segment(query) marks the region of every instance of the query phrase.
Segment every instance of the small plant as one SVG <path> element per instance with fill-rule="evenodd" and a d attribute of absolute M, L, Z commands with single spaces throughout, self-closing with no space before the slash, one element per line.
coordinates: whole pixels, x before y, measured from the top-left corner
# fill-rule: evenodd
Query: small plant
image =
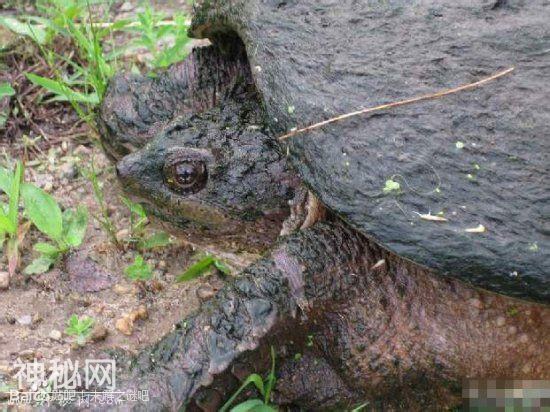
<path fill-rule="evenodd" d="M 217 258 L 211 255 L 206 255 L 188 268 L 185 272 L 177 277 L 176 280 L 178 282 L 190 281 L 204 274 L 214 267 L 215 268 L 222 273 L 226 275 L 230 275 L 231 271 L 227 265 Z"/>
<path fill-rule="evenodd" d="M 74 247 L 78 247 L 82 242 L 88 224 L 88 212 L 84 206 L 79 206 L 76 211 L 67 210 L 62 214 L 60 207 L 53 197 L 41 189 L 31 184 L 24 182 L 24 165 L 19 160 L 13 173 L 0 168 L 0 190 L 7 194 L 9 201 L 8 205 L 0 205 L 0 244 L 6 241 L 7 236 L 6 253 L 8 260 L 8 272 L 13 275 L 19 264 L 19 247 L 29 227 L 29 223 L 21 224 L 19 216 L 20 198 L 24 205 L 24 216 L 40 231 L 51 239 L 55 244 L 39 242 L 33 248 L 42 255 L 34 261 L 23 271 L 27 274 L 43 273 L 53 265 L 60 256 Z"/>
<path fill-rule="evenodd" d="M 185 57 L 187 52 L 185 46 L 190 40 L 187 35 L 187 27 L 186 16 L 177 13 L 171 21 L 164 20 L 164 15 L 153 10 L 150 3 L 146 3 L 144 11 L 138 14 L 138 25 L 129 27 L 125 30 L 137 33 L 139 37 L 132 43 L 136 47 L 145 47 L 153 58 L 148 62 L 154 69 L 161 68 L 165 68 L 174 63 L 181 60 Z M 158 47 L 169 39 L 172 39 L 172 45 L 165 47 Z"/>
<path fill-rule="evenodd" d="M 85 175 L 92 185 L 95 200 L 100 210 L 100 215 L 94 217 L 106 233 L 107 233 L 114 245 L 121 246 L 116 235 L 116 229 L 109 215 L 102 187 L 97 176 L 93 160 L 91 163 L 91 168 Z"/>
<path fill-rule="evenodd" d="M 42 206 L 37 210 L 31 211 L 34 217 L 31 219 L 38 229 L 49 237 L 54 243 L 39 242 L 34 245 L 33 249 L 41 255 L 23 270 L 25 274 L 38 274 L 46 271 L 64 254 L 68 252 L 71 248 L 76 248 L 80 246 L 85 235 L 88 224 L 88 211 L 85 206 L 79 205 L 75 211 L 66 209 L 62 215 L 59 206 L 51 196 L 37 188 L 34 187 L 31 201 L 35 203 L 41 202 Z M 31 214 L 30 209 L 26 204 L 26 209 L 27 213 Z"/>
<path fill-rule="evenodd" d="M 24 168 L 22 163 L 18 162 L 13 173 L 1 168 L 0 169 L 0 190 L 4 192 L 8 198 L 8 205 L 0 203 L 0 247 L 6 242 L 5 251 L 8 261 L 8 271 L 11 277 L 14 274 L 19 264 L 19 246 L 23 239 L 28 228 L 28 225 L 20 225 L 19 214 L 19 208 L 20 190 L 24 172 Z"/>
<path fill-rule="evenodd" d="M 92 331 L 92 327 L 94 323 L 94 319 L 88 317 L 84 317 L 80 319 L 75 313 L 67 320 L 67 326 L 65 330 L 65 333 L 70 336 L 74 336 L 76 339 L 76 343 L 81 346 L 85 345 L 87 339 Z"/>
<path fill-rule="evenodd" d="M 146 263 L 141 255 L 137 255 L 134 260 L 133 264 L 129 265 L 125 270 L 125 274 L 130 280 L 137 281 L 146 281 L 152 279 L 152 270 L 150 266 Z"/>
<path fill-rule="evenodd" d="M 262 398 L 250 399 L 239 404 L 230 409 L 230 412 L 277 412 L 277 407 L 270 405 L 270 397 L 276 383 L 275 366 L 275 352 L 273 347 L 271 347 L 271 369 L 265 381 L 259 374 L 250 374 L 241 386 L 222 407 L 219 412 L 227 412 L 233 403 L 244 389 L 251 384 L 254 384 Z"/>
<path fill-rule="evenodd" d="M 147 237 L 146 228 L 149 222 L 146 211 L 141 204 L 133 202 L 125 197 L 120 198 L 124 204 L 130 211 L 130 242 L 137 244 L 138 249 L 143 250 L 153 249 L 154 248 L 167 246 L 170 242 L 169 236 L 166 232 L 160 231 L 148 236 Z"/>
<path fill-rule="evenodd" d="M 1 101 L 4 97 L 8 97 L 12 96 L 16 93 L 12 86 L 8 83 L 6 82 L 2 82 L 4 83 L 0 83 L 0 99 Z M 0 111 L 0 128 L 2 128 L 5 124 L 7 120 L 9 113 L 9 112 L 4 111 Z"/>
<path fill-rule="evenodd" d="M 91 7 L 98 0 L 37 0 L 36 7 L 41 16 L 22 15 L 16 18 L 0 16 L 0 24 L 15 33 L 29 37 L 36 44 L 53 74 L 50 78 L 27 72 L 28 80 L 44 89 L 50 97 L 49 101 L 68 101 L 78 114 L 93 130 L 97 131 L 95 120 L 94 111 L 105 93 L 109 79 L 120 66 L 118 57 L 131 46 L 140 48 L 145 47 L 153 57 L 149 62 L 152 68 L 163 68 L 184 58 L 187 51 L 184 46 L 188 43 L 187 30 L 188 24 L 184 15 L 178 13 L 172 20 L 164 20 L 164 16 L 156 12 L 147 4 L 144 12 L 138 14 L 138 20 L 123 19 L 112 22 L 99 22 Z M 53 43 L 54 39 L 62 37 L 70 40 L 76 50 L 75 55 L 56 52 Z M 134 36 L 130 44 L 113 46 L 114 33 L 122 31 L 129 33 Z"/>

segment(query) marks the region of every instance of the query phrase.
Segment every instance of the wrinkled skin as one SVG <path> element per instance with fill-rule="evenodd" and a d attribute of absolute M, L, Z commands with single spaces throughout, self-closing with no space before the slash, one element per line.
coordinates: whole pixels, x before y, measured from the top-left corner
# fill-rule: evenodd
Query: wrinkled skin
<path fill-rule="evenodd" d="M 269 366 L 269 349 L 272 344 L 277 351 L 278 383 L 273 399 L 278 404 L 310 410 L 342 410 L 366 401 L 377 402 L 388 408 L 418 410 L 434 408 L 439 410 L 459 404 L 461 380 L 466 377 L 505 377 L 537 379 L 550 378 L 549 340 L 550 312 L 548 307 L 493 294 L 439 276 L 387 251 L 335 217 L 281 239 L 264 256 L 227 285 L 194 316 L 183 321 L 157 345 L 138 356 L 122 380 L 123 388 L 148 388 L 152 402 L 142 405 L 126 405 L 139 410 L 177 410 L 184 404 L 191 410 L 215 411 L 250 372 L 265 372 Z M 178 102 L 194 100 L 185 90 L 195 90 L 177 72 L 201 72 L 192 59 L 171 69 L 156 80 L 137 80 L 135 88 L 147 81 L 150 95 L 134 92 L 131 85 L 120 94 L 120 78 L 110 89 L 102 114 L 104 124 L 119 124 L 104 136 L 106 148 L 114 151 L 122 185 L 160 215 L 198 236 L 213 236 L 255 240 L 257 227 L 271 227 L 265 242 L 274 237 L 288 211 L 274 217 L 274 210 L 282 211 L 299 186 L 262 123 L 262 112 L 254 91 L 249 89 L 246 65 L 235 71 L 237 75 L 216 83 L 223 97 L 193 112 L 192 105 L 167 104 L 158 116 L 148 109 L 164 99 L 154 91 L 159 83 L 167 95 L 171 89 L 180 93 Z M 123 119 L 129 119 L 128 107 L 144 107 L 148 117 L 141 124 L 137 113 L 126 136 Z M 185 181 L 185 188 L 169 182 L 172 158 L 183 164 L 179 179 Z M 187 168 L 194 161 L 208 172 L 206 180 Z"/>
<path fill-rule="evenodd" d="M 261 105 L 244 62 L 231 62 L 226 72 L 215 72 L 221 79 L 207 81 L 207 76 L 214 76 L 212 68 L 203 73 L 195 66 L 207 64 L 209 68 L 221 60 L 219 51 L 211 47 L 195 51 L 188 60 L 173 67 L 164 75 L 154 79 L 131 76 L 118 76 L 112 83 L 102 108 L 103 144 L 109 154 L 116 159 L 125 156 L 117 164 L 118 177 L 126 191 L 145 204 L 149 210 L 162 219 L 185 229 L 185 235 L 196 243 L 221 236 L 227 245 L 257 250 L 264 248 L 277 237 L 283 220 L 288 216 L 288 201 L 292 199 L 299 182 L 273 140 L 266 133 Z M 164 99 L 171 89 L 180 93 L 179 98 Z M 147 147 L 130 155 L 126 154 L 147 143 Z M 156 132 L 157 136 L 152 142 L 150 136 Z M 195 88 L 204 87 L 199 93 Z"/>

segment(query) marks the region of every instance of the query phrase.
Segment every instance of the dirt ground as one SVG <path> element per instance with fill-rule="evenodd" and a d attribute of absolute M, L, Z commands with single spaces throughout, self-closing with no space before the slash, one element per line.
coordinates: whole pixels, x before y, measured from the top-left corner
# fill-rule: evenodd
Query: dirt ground
<path fill-rule="evenodd" d="M 91 184 L 84 172 L 93 163 L 103 186 L 110 216 L 117 228 L 117 237 L 127 238 L 129 225 L 129 211 L 121 202 L 122 191 L 115 177 L 113 165 L 106 159 L 96 139 L 90 137 L 85 127 L 67 105 L 55 108 L 56 123 L 54 128 L 50 123 L 52 115 L 45 112 L 42 124 L 37 116 L 33 125 L 15 125 L 26 132 L 8 139 L 7 131 L 0 129 L 0 164 L 5 166 L 4 159 L 26 158 L 26 179 L 52 194 L 64 209 L 84 204 L 90 212 L 90 220 L 85 239 L 81 247 L 45 274 L 28 276 L 18 272 L 11 280 L 8 290 L 0 290 L 0 411 L 7 395 L 3 391 L 17 387 L 14 364 L 17 359 L 27 362 L 36 359 L 46 364 L 53 359 L 67 360 L 102 359 L 104 350 L 119 349 L 134 352 L 156 342 L 173 327 L 175 323 L 197 309 L 201 301 L 209 298 L 224 283 L 221 275 L 215 273 L 187 283 L 177 283 L 174 278 L 185 270 L 196 255 L 206 251 L 173 236 L 171 245 L 143 253 L 145 259 L 154 269 L 152 280 L 142 283 L 131 282 L 124 274 L 124 269 L 131 263 L 138 252 L 130 247 L 117 248 L 94 217 L 101 213 L 94 197 Z M 95 321 L 92 335 L 84 346 L 77 345 L 74 338 L 64 332 L 68 319 L 72 314 L 91 317 Z M 47 240 L 32 228 L 25 240 L 22 252 L 21 270 L 37 255 L 31 247 L 38 240 Z M 223 253 L 222 257 L 233 269 L 234 273 L 253 259 L 254 255 Z M 186 1 L 161 2 L 164 10 L 185 7 Z M 121 7 L 127 13 L 134 12 L 133 2 L 124 2 Z M 5 256 L 0 256 L 0 272 L 8 270 Z M 133 324 L 121 320 L 133 313 L 137 318 Z M 14 71 L 1 74 L 15 79 L 19 74 Z M 160 230 L 152 223 L 148 231 Z M 209 247 L 210 252 L 220 253 Z"/>

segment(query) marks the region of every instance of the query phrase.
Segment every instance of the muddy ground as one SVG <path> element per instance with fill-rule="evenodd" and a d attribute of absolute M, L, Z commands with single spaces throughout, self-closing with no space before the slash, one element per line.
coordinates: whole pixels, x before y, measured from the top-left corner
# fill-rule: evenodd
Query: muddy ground
<path fill-rule="evenodd" d="M 117 182 L 112 164 L 105 157 L 96 138 L 78 118 L 68 105 L 50 105 L 46 107 L 39 104 L 29 108 L 35 116 L 7 124 L 11 129 L 0 129 L 0 165 L 5 166 L 11 160 L 23 157 L 26 161 L 26 180 L 37 185 L 53 195 L 64 209 L 84 204 L 90 212 L 90 220 L 83 245 L 45 274 L 26 276 L 20 272 L 37 254 L 31 248 L 37 240 L 47 240 L 34 228 L 27 234 L 22 249 L 20 270 L 10 281 L 9 288 L 0 290 L 0 411 L 7 398 L 4 391 L 17 387 L 14 364 L 19 357 L 23 362 L 35 359 L 48 365 L 52 359 L 77 360 L 105 358 L 104 350 L 119 349 L 135 352 L 157 341 L 172 328 L 175 323 L 197 309 L 201 301 L 209 298 L 224 283 L 221 274 L 215 273 L 187 283 L 179 283 L 174 280 L 199 255 L 213 251 L 232 267 L 234 273 L 253 259 L 255 255 L 222 253 L 206 246 L 198 247 L 183 238 L 172 237 L 171 245 L 143 253 L 144 258 L 153 268 L 153 280 L 141 283 L 130 281 L 124 274 L 124 269 L 132 263 L 138 251 L 130 245 L 116 246 L 93 216 L 100 216 L 100 210 L 85 172 L 93 163 L 103 186 L 110 217 L 116 226 L 118 239 L 128 239 L 130 211 L 121 202 L 122 191 Z M 67 321 L 72 314 L 94 318 L 94 330 L 84 347 L 75 343 L 75 338 L 64 333 Z M 5 78 L 13 79 L 20 78 L 24 61 L 19 61 L 0 74 Z M 187 1 L 159 2 L 165 12 L 187 6 Z M 132 14 L 136 9 L 135 2 L 124 2 L 117 7 L 121 14 Z M 17 2 L 0 7 L 2 14 L 13 12 Z M 7 272 L 6 256 L 0 256 L 0 272 Z M 147 230 L 151 234 L 161 229 L 152 221 Z M 132 314 L 136 319 L 133 323 L 126 320 Z M 30 105 L 24 96 L 15 96 Z"/>

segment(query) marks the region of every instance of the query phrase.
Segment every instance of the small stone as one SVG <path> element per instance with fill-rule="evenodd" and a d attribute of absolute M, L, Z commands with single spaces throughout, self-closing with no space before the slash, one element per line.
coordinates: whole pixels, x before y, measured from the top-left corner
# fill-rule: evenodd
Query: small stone
<path fill-rule="evenodd" d="M 203 301 L 206 301 L 210 299 L 215 295 L 215 291 L 213 287 L 209 285 L 202 285 L 197 289 L 196 294 L 199 299 Z"/>
<path fill-rule="evenodd" d="M 513 335 L 515 335 L 517 332 L 517 328 L 514 326 L 510 326 L 508 329 L 508 334 Z"/>
<path fill-rule="evenodd" d="M 531 365 L 528 363 L 523 366 L 522 371 L 525 374 L 529 374 L 531 371 Z"/>
<path fill-rule="evenodd" d="M 470 305 L 480 310 L 483 309 L 483 304 L 480 299 L 475 298 L 473 298 L 469 300 Z"/>
<path fill-rule="evenodd" d="M 522 334 L 519 339 L 520 343 L 524 344 L 528 343 L 529 339 L 528 335 L 526 334 Z"/>
<path fill-rule="evenodd" d="M 32 324 L 32 316 L 30 315 L 24 315 L 16 319 L 17 323 L 24 326 L 28 326 Z"/>
<path fill-rule="evenodd" d="M 93 329 L 90 336 L 90 340 L 94 342 L 97 342 L 102 341 L 106 339 L 109 333 L 107 328 L 100 324 L 97 324 Z"/>
<path fill-rule="evenodd" d="M 115 328 L 125 335 L 130 336 L 133 332 L 133 322 L 130 316 L 128 315 L 124 315 L 123 317 L 118 319 L 115 323 Z"/>
<path fill-rule="evenodd" d="M 61 341 L 62 339 L 62 333 L 58 330 L 54 329 L 52 330 L 51 330 L 49 334 L 49 338 L 55 341 Z"/>
<path fill-rule="evenodd" d="M 127 229 L 120 229 L 116 234 L 116 238 L 120 241 L 127 239 L 129 235 L 129 230 Z"/>
<path fill-rule="evenodd" d="M 496 319 L 496 325 L 499 327 L 501 327 L 505 325 L 506 321 L 504 317 L 500 316 Z"/>
<path fill-rule="evenodd" d="M 120 284 L 116 284 L 113 288 L 113 290 L 116 294 L 121 295 L 128 294 L 131 290 L 132 289 L 128 287 Z"/>
<path fill-rule="evenodd" d="M 27 349 L 27 350 L 20 351 L 18 354 L 18 357 L 22 359 L 22 360 L 31 361 L 36 358 L 37 360 L 38 358 L 38 357 L 35 351 L 31 349 Z"/>
<path fill-rule="evenodd" d="M 2 271 L 1 273 L 0 271 L 0 290 L 7 290 L 9 287 L 10 281 L 10 277 L 8 272 L 6 272 Z"/>
<path fill-rule="evenodd" d="M 137 320 L 144 320 L 148 318 L 148 313 L 147 309 L 145 305 L 140 305 L 137 310 L 132 311 L 129 315 L 132 321 L 133 322 Z"/>
<path fill-rule="evenodd" d="M 165 260 L 160 260 L 158 263 L 158 268 L 161 269 L 165 269 L 167 265 Z"/>
<path fill-rule="evenodd" d="M 76 166 L 71 162 L 70 162 L 62 164 L 59 168 L 59 175 L 63 178 L 68 180 L 72 180 L 73 179 L 77 176 L 78 172 Z"/>

